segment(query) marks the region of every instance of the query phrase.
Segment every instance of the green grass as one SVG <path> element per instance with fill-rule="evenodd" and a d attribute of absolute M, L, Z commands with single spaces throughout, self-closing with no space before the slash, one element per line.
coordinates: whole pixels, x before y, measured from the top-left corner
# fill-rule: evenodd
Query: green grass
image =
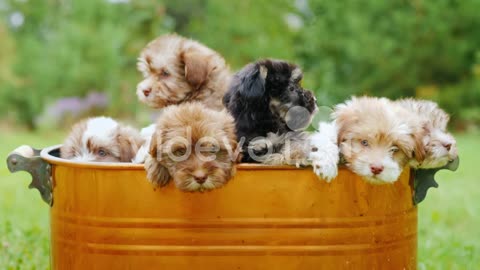
<path fill-rule="evenodd" d="M 418 241 L 419 253 L 419 269 L 434 269 L 438 270 L 445 269 L 451 270 L 458 269 L 480 269 L 480 190 L 479 186 L 480 178 L 480 165 L 478 157 L 480 153 L 480 134 L 457 135 L 460 159 L 460 167 L 456 172 L 444 171 L 438 172 L 437 180 L 439 188 L 430 190 L 425 201 L 419 205 L 419 237 Z"/>
<path fill-rule="evenodd" d="M 37 148 L 41 148 L 52 145 L 58 144 L 62 141 L 63 133 L 58 131 L 52 132 L 30 133 L 9 131 L 0 135 L 0 158 L 4 164 L 0 168 L 0 269 L 49 269 L 49 207 L 42 201 L 38 191 L 35 189 L 28 189 L 31 179 L 30 175 L 25 172 L 18 172 L 12 175 L 8 170 L 5 163 L 8 153 L 18 146 L 23 144 L 27 144 Z"/>
<path fill-rule="evenodd" d="M 425 201 L 419 205 L 419 238 L 418 242 L 419 250 L 419 269 L 473 269 L 480 269 L 480 188 L 478 188 L 480 165 L 477 161 L 476 156 L 480 151 L 480 136 L 472 134 L 457 135 L 461 160 L 460 167 L 456 172 L 443 171 L 438 173 L 437 179 L 440 185 L 439 189 L 431 189 Z M 26 188 L 30 182 L 29 174 L 22 172 L 11 175 L 5 166 L 0 166 L 0 269 L 49 269 L 49 240 L 48 207 L 41 199 L 37 191 Z M 42 132 L 33 134 L 10 131 L 1 135 L 0 159 L 5 160 L 8 153 L 16 147 L 22 144 L 28 144 L 39 148 L 56 144 L 62 141 L 63 133 L 58 131 L 46 133 Z"/>

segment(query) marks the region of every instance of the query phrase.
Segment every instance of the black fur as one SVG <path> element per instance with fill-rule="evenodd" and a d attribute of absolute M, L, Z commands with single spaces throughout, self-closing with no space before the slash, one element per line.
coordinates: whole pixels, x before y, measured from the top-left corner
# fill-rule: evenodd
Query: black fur
<path fill-rule="evenodd" d="M 233 77 L 230 87 L 223 99 L 223 103 L 235 119 L 238 140 L 241 144 L 244 137 L 245 140 L 242 145 L 243 155 L 242 162 L 255 162 L 248 153 L 248 145 L 251 140 L 257 137 L 266 137 L 268 133 L 276 133 L 280 135 L 293 130 L 286 124 L 285 112 L 295 106 L 300 106 L 306 109 L 311 116 L 316 109 L 316 103 L 312 92 L 304 89 L 299 85 L 303 75 L 300 70 L 295 71 L 296 79 L 292 79 L 292 72 L 299 67 L 286 61 L 265 59 L 249 64 L 237 73 Z M 292 121 L 297 121 L 309 122 L 311 118 L 295 119 Z M 271 103 L 272 99 L 279 102 Z M 274 151 L 280 147 L 274 146 Z M 266 74 L 266 78 L 262 77 Z"/>

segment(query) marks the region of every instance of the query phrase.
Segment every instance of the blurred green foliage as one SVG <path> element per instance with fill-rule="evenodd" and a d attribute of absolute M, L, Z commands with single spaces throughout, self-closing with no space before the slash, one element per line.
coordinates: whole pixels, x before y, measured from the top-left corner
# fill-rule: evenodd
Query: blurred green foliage
<path fill-rule="evenodd" d="M 390 1 L 264 0 L 225 1 L 211 0 L 158 1 L 152 0 L 56 0 L 34 1 L 0 0 L 0 95 L 0 113 L 16 119 L 31 128 L 35 127 L 35 119 L 48 103 L 62 97 L 73 96 L 82 97 L 93 90 L 107 93 L 111 102 L 108 113 L 114 116 L 133 116 L 141 106 L 136 100 L 134 88 L 140 77 L 135 67 L 136 58 L 146 42 L 164 33 L 175 32 L 198 40 L 223 54 L 234 70 L 249 62 L 262 57 L 283 58 L 300 64 L 305 71 L 305 86 L 315 91 L 321 105 L 333 105 L 353 95 L 367 94 L 394 98 L 412 96 L 436 100 L 451 114 L 457 127 L 464 128 L 480 124 L 480 15 L 480 0 L 394 0 Z M 23 17 L 22 24 L 18 23 L 18 14 Z"/>

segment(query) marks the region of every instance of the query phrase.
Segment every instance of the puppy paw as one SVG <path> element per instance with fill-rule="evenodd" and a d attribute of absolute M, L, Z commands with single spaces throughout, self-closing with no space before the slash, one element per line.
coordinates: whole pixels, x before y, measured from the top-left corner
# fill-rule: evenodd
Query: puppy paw
<path fill-rule="evenodd" d="M 312 164 L 311 163 L 309 160 L 305 159 L 297 159 L 296 161 L 295 159 L 295 163 L 294 165 L 298 168 L 302 167 L 306 167 Z"/>
<path fill-rule="evenodd" d="M 260 139 L 258 139 L 250 141 L 248 147 L 249 151 L 251 151 L 255 154 L 257 155 L 261 155 L 265 154 L 268 150 L 268 146 L 269 144 L 268 139 L 264 138 Z"/>
<path fill-rule="evenodd" d="M 142 145 L 139 149 L 137 153 L 133 159 L 132 158 L 132 163 L 137 164 L 142 164 L 146 161 L 148 154 L 148 148 L 146 145 Z"/>
<path fill-rule="evenodd" d="M 337 161 L 319 153 L 312 153 L 310 156 L 313 169 L 314 173 L 326 181 L 329 182 L 337 176 L 338 172 Z"/>
<path fill-rule="evenodd" d="M 169 180 L 170 180 L 170 176 L 167 168 L 162 165 L 157 161 L 149 155 L 148 155 L 145 161 L 145 169 L 147 174 L 147 178 L 151 184 L 155 187 L 162 187 L 168 184 Z"/>

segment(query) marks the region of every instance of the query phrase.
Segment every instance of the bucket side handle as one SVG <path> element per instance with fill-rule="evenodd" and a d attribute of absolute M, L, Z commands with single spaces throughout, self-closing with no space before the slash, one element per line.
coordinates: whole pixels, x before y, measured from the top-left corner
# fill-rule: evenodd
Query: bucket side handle
<path fill-rule="evenodd" d="M 444 169 L 452 171 L 456 171 L 459 166 L 459 157 L 451 161 L 443 167 L 431 169 L 420 169 L 414 170 L 414 187 L 413 202 L 415 206 L 424 200 L 427 194 L 428 189 L 433 187 L 436 188 L 439 186 L 435 179 L 435 174 L 439 171 Z"/>
<path fill-rule="evenodd" d="M 35 188 L 39 191 L 42 198 L 48 205 L 53 206 L 53 196 L 52 192 L 53 188 L 51 174 L 51 166 L 40 157 L 41 150 L 32 148 L 31 146 L 23 145 L 17 148 L 10 153 L 7 158 L 7 166 L 10 172 L 12 173 L 20 171 L 25 171 L 31 174 L 32 178 L 32 181 L 29 186 L 30 189 Z"/>

